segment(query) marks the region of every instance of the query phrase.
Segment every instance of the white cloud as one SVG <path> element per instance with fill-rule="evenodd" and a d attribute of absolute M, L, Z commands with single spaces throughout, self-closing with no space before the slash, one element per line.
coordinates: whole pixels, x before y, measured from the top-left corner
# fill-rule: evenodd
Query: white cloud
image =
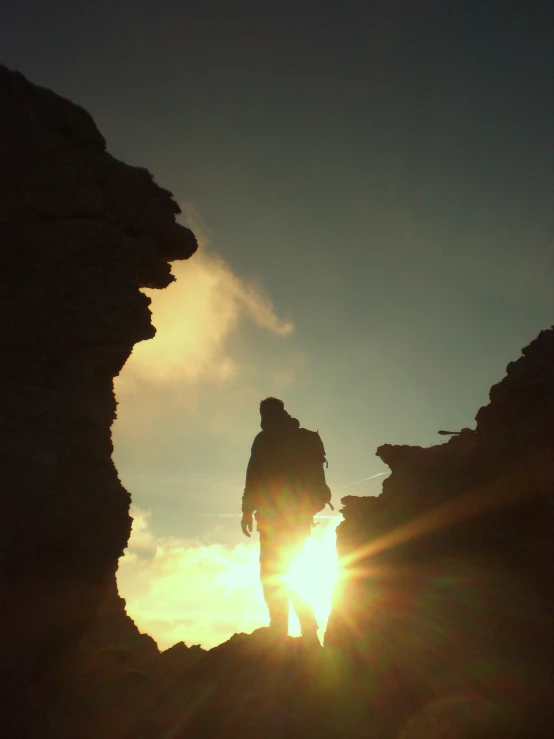
<path fill-rule="evenodd" d="M 136 345 L 123 373 L 117 381 L 117 390 L 122 391 L 133 389 L 138 381 L 226 381 L 232 379 L 238 370 L 238 361 L 229 351 L 228 340 L 243 322 L 249 322 L 279 337 L 286 337 L 295 329 L 292 323 L 277 316 L 271 299 L 257 283 L 237 276 L 224 259 L 210 249 L 208 229 L 194 206 L 188 203 L 181 203 L 185 222 L 195 231 L 199 244 L 199 250 L 189 261 L 173 263 L 173 272 L 177 281 L 164 290 L 144 290 L 151 299 L 151 309 L 157 333 L 155 338 Z"/>
<path fill-rule="evenodd" d="M 128 613 L 142 632 L 150 633 L 162 649 L 184 640 L 188 645 L 197 644 L 209 648 L 227 640 L 234 632 L 249 631 L 266 624 L 267 618 L 258 575 L 258 550 L 254 543 L 248 542 L 233 548 L 215 544 L 207 546 L 192 540 L 154 536 L 150 530 L 148 513 L 133 507 L 133 529 L 127 550 L 121 559 L 117 576 L 120 593 L 126 600 Z"/>

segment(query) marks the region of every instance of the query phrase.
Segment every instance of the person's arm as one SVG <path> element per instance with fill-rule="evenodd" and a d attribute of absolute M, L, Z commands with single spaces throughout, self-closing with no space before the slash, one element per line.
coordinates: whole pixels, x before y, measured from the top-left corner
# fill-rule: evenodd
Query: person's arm
<path fill-rule="evenodd" d="M 258 487 L 258 476 L 257 461 L 254 453 L 252 453 L 247 467 L 245 486 L 242 498 L 242 513 L 253 513 L 255 510 L 254 498 Z"/>
<path fill-rule="evenodd" d="M 258 458 L 258 437 L 256 437 L 252 446 L 251 455 L 247 466 L 245 486 L 242 498 L 242 515 L 241 526 L 243 533 L 250 538 L 253 526 L 253 514 L 256 509 L 256 499 L 259 487 L 260 480 Z"/>

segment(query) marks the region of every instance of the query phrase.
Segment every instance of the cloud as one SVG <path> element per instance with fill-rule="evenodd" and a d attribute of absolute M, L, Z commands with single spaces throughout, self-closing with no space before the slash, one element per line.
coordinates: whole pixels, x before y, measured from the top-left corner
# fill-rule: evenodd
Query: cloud
<path fill-rule="evenodd" d="M 217 544 L 207 546 L 193 540 L 154 536 L 150 528 L 148 513 L 133 506 L 133 527 L 127 550 L 121 559 L 117 576 L 120 593 L 126 600 L 128 613 L 141 631 L 149 633 L 163 650 L 181 640 L 189 645 L 196 644 L 209 648 L 227 640 L 234 632 L 249 631 L 266 624 L 267 617 L 259 580 L 258 550 L 255 544 L 250 542 L 233 547 L 227 547 Z"/>
<path fill-rule="evenodd" d="M 258 543 L 252 540 L 229 548 L 218 544 L 206 545 L 194 540 L 155 536 L 151 531 L 148 512 L 132 507 L 133 527 L 127 550 L 121 559 L 117 576 L 120 594 L 126 599 L 127 611 L 140 630 L 151 635 L 163 650 L 178 641 L 210 648 L 226 640 L 235 632 L 249 632 L 267 624 L 267 613 L 259 580 Z M 309 572 L 299 575 L 306 584 L 306 595 L 312 600 L 321 628 L 325 627 L 330 608 L 333 583 L 332 571 L 336 561 L 334 529 L 339 519 L 332 521 L 322 520 L 307 546 Z M 290 633 L 298 633 L 298 622 L 292 617 Z M 319 587 L 314 576 L 314 562 L 320 575 Z"/>
<path fill-rule="evenodd" d="M 190 260 L 174 263 L 173 270 L 177 281 L 164 290 L 144 290 L 151 299 L 151 309 L 157 332 L 156 338 L 136 345 L 123 373 L 117 381 L 118 391 L 134 388 L 138 381 L 160 381 L 177 380 L 191 383 L 198 381 L 229 381 L 238 371 L 238 360 L 231 354 L 228 344 L 230 338 L 242 323 L 250 323 L 279 337 L 286 337 L 295 330 L 292 322 L 278 317 L 271 299 L 255 281 L 242 278 L 235 274 L 225 260 L 209 248 L 210 232 L 195 207 L 189 203 L 181 203 L 183 219 L 194 231 L 199 243 L 199 250 Z"/>

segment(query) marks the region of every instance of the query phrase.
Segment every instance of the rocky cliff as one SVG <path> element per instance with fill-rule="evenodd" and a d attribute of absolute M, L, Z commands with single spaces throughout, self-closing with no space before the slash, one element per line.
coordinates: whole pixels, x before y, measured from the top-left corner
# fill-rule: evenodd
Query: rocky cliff
<path fill-rule="evenodd" d="M 127 658 L 141 665 L 159 655 L 158 645 L 150 635 L 141 633 L 136 625 L 126 611 L 126 601 L 120 596 L 116 579 L 117 566 L 108 577 L 108 584 L 102 601 L 95 618 L 85 632 L 79 644 L 79 649 L 84 659 L 94 661 L 99 654 L 112 652 L 125 653 Z"/>
<path fill-rule="evenodd" d="M 107 154 L 105 141 L 86 111 L 48 90 L 29 83 L 23 76 L 0 66 L 0 222 L 2 266 L 0 273 L 0 331 L 3 359 L 0 369 L 1 500 L 0 535 L 0 689 L 5 707 L 3 736 L 23 735 L 34 705 L 44 700 L 46 686 L 55 684 L 56 669 L 67 664 L 99 608 L 130 534 L 129 495 L 119 481 L 112 459 L 111 425 L 117 412 L 112 383 L 137 342 L 153 337 L 155 330 L 150 321 L 149 300 L 139 288 L 163 288 L 172 281 L 169 261 L 189 258 L 197 248 L 194 234 L 174 221 L 179 209 L 169 193 L 156 185 L 148 171 L 126 165 Z"/>
<path fill-rule="evenodd" d="M 404 718 L 427 705 L 455 698 L 489 701 L 515 724 L 543 714 L 553 688 L 554 642 L 554 348 L 554 329 L 543 331 L 507 369 L 507 376 L 490 390 L 490 404 L 478 410 L 476 430 L 465 429 L 444 444 L 426 448 L 384 445 L 376 453 L 392 469 L 379 497 L 344 497 L 343 520 L 337 531 L 338 549 L 347 569 L 326 634 L 325 646 L 338 648 L 359 660 L 378 683 L 394 675 L 395 693 L 406 702 Z M 396 705 L 399 721 L 404 713 Z"/>

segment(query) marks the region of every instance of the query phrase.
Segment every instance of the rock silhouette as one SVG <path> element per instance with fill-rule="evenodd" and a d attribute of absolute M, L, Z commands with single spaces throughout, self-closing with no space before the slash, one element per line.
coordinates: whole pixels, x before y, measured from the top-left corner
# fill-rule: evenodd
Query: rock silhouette
<path fill-rule="evenodd" d="M 371 674 L 379 682 L 395 671 L 398 693 L 407 699 L 404 713 L 397 704 L 398 720 L 436 701 L 467 694 L 492 701 L 509 723 L 526 727 L 521 736 L 531 736 L 530 719 L 539 716 L 544 729 L 553 716 L 545 709 L 554 686 L 551 675 L 554 662 L 552 613 L 554 608 L 553 573 L 554 510 L 551 502 L 554 483 L 554 329 L 543 331 L 507 369 L 507 376 L 490 390 L 490 403 L 478 411 L 476 428 L 454 436 L 446 443 L 428 448 L 384 445 L 376 453 L 392 469 L 379 497 L 344 497 L 343 520 L 337 531 L 338 552 L 357 576 L 343 580 L 341 597 L 348 607 L 333 609 L 324 642 L 357 658 L 366 657 L 372 662 Z"/>
<path fill-rule="evenodd" d="M 129 620 L 115 585 L 115 571 L 130 532 L 129 499 L 113 465 L 110 429 L 116 410 L 112 382 L 137 342 L 154 336 L 143 286 L 162 288 L 172 282 L 169 261 L 191 257 L 197 247 L 193 233 L 174 222 L 178 207 L 145 171 L 120 163 L 106 152 L 104 140 L 86 111 L 0 66 L 0 220 L 3 266 L 0 276 L 1 382 L 0 658 L 3 711 L 0 717 L 0 736 L 35 739 L 151 739 L 289 737 L 403 739 L 548 737 L 554 734 L 551 703 L 554 656 L 553 620 L 554 330 L 543 331 L 491 391 L 490 404 L 478 411 L 476 429 L 453 435 L 447 443 L 428 448 L 384 445 L 377 452 L 392 471 L 379 497 L 346 497 L 336 542 L 347 572 L 337 591 L 323 649 L 311 650 L 289 637 L 276 644 L 264 629 L 236 636 L 211 651 L 180 643 L 163 652 Z"/>
<path fill-rule="evenodd" d="M 40 714 L 47 685 L 51 685 L 57 667 L 68 663 L 85 631 L 96 616 L 130 533 L 129 495 L 120 482 L 111 458 L 112 445 L 110 429 L 116 410 L 112 381 L 125 363 L 135 343 L 154 336 L 147 299 L 139 287 L 163 288 L 172 281 L 169 261 L 189 258 L 197 248 L 192 232 L 174 222 L 179 209 L 169 193 L 156 185 L 147 171 L 122 164 L 106 152 L 104 140 L 87 112 L 48 90 L 29 83 L 23 76 L 0 66 L 0 219 L 2 263 L 0 278 L 1 395 L 0 538 L 0 688 L 4 703 L 2 736 L 39 736 L 34 709 Z"/>
<path fill-rule="evenodd" d="M 127 660 L 140 663 L 150 660 L 159 654 L 159 650 L 155 641 L 150 635 L 140 633 L 134 622 L 126 612 L 126 601 L 119 595 L 116 578 L 117 567 L 113 567 L 113 573 L 108 577 L 108 583 L 100 606 L 93 620 L 86 630 L 79 644 L 79 650 L 85 658 L 93 659 L 97 655 L 103 651 L 107 652 L 116 649 L 120 655 L 124 653 Z"/>

